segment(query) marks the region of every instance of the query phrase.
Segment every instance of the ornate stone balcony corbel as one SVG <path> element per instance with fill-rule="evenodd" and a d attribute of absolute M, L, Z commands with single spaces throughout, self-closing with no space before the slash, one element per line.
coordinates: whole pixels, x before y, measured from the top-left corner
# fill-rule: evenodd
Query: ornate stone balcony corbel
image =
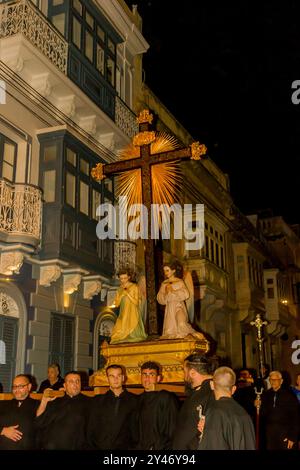
<path fill-rule="evenodd" d="M 80 283 L 82 279 L 82 276 L 90 274 L 89 273 L 89 272 L 83 269 L 74 267 L 74 268 L 63 269 L 62 271 L 63 275 L 63 290 L 65 294 L 72 294 L 76 291 L 77 291 Z"/>
<path fill-rule="evenodd" d="M 70 96 L 66 96 L 58 98 L 57 102 L 57 106 L 59 110 L 63 112 L 67 117 L 73 118 L 75 115 L 76 110 L 75 103 L 75 95 L 68 95 Z"/>
<path fill-rule="evenodd" d="M 79 119 L 79 123 L 80 127 L 93 136 L 95 136 L 97 129 L 96 120 L 96 116 L 94 115 L 90 115 L 92 116 L 86 116 L 82 117 Z"/>
<path fill-rule="evenodd" d="M 45 97 L 48 97 L 51 93 L 52 88 L 51 85 L 49 78 L 49 73 L 44 73 L 33 77 L 31 81 L 31 86 L 41 95 Z"/>
<path fill-rule="evenodd" d="M 109 150 L 114 151 L 115 149 L 116 144 L 115 139 L 115 134 L 112 132 L 104 134 L 99 134 L 98 137 L 98 139 L 102 145 L 103 145 Z"/>
<path fill-rule="evenodd" d="M 86 276 L 82 278 L 83 282 L 83 298 L 89 300 L 91 299 L 101 291 L 102 284 L 100 280 L 99 281 L 99 276 L 95 275 L 96 276 Z"/>
<path fill-rule="evenodd" d="M 60 277 L 61 273 L 61 268 L 57 265 L 48 265 L 44 266 L 40 266 L 40 277 L 39 281 L 40 285 L 45 287 L 49 287 L 52 282 L 54 282 Z"/>
<path fill-rule="evenodd" d="M 71 274 L 63 275 L 63 290 L 65 294 L 72 294 L 76 291 L 78 290 L 79 285 L 81 281 L 81 275 L 76 273 Z"/>
<path fill-rule="evenodd" d="M 24 258 L 24 254 L 19 251 L 13 251 L 11 252 L 2 252 L 0 255 L 0 272 L 1 274 L 9 276 L 13 274 L 18 274 L 21 267 L 23 263 Z"/>

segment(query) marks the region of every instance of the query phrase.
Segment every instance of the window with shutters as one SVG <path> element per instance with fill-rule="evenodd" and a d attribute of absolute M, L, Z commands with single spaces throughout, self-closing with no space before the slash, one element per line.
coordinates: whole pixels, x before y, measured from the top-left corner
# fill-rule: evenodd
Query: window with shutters
<path fill-rule="evenodd" d="M 5 361 L 1 360 L 0 365 L 0 381 L 2 385 L 4 392 L 10 392 L 11 390 L 12 383 L 15 373 L 17 346 L 18 324 L 18 318 L 7 317 L 3 315 L 0 315 L 0 336 L 1 344 L 5 346 Z"/>
<path fill-rule="evenodd" d="M 50 327 L 49 357 L 49 364 L 54 363 L 58 363 L 60 366 L 62 375 L 73 369 L 74 343 L 75 323 L 74 318 L 60 314 L 52 313 Z"/>

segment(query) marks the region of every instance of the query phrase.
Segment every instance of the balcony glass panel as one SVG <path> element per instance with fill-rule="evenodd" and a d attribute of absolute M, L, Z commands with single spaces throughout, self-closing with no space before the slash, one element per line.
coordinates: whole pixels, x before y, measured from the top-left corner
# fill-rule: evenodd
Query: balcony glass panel
<path fill-rule="evenodd" d="M 2 173 L 3 177 L 12 182 L 13 180 L 13 166 L 12 166 L 5 162 L 3 162 Z"/>
<path fill-rule="evenodd" d="M 55 161 L 57 156 L 57 145 L 55 144 L 51 144 L 44 147 L 44 161 L 47 162 Z"/>
<path fill-rule="evenodd" d="M 81 25 L 79 21 L 74 17 L 73 18 L 73 25 L 72 40 L 75 45 L 80 49 L 81 47 Z"/>
<path fill-rule="evenodd" d="M 98 206 L 100 205 L 101 201 L 101 194 L 97 191 L 93 189 L 92 206 L 92 215 L 93 219 L 97 220 L 96 211 Z"/>
<path fill-rule="evenodd" d="M 83 214 L 89 215 L 89 186 L 85 183 L 81 181 L 80 182 L 80 212 L 85 213 Z"/>
<path fill-rule="evenodd" d="M 67 171 L 66 180 L 66 203 L 75 208 L 76 200 L 76 179 L 74 175 L 68 172 Z"/>
<path fill-rule="evenodd" d="M 56 201 L 55 200 L 55 193 L 56 175 L 56 171 L 54 170 L 47 170 L 45 171 L 44 172 L 44 181 L 43 185 L 44 193 L 44 201 L 47 203 Z"/>
<path fill-rule="evenodd" d="M 14 165 L 15 150 L 16 148 L 15 144 L 10 144 L 12 143 L 5 142 L 4 145 L 4 159 L 8 164 L 13 165 Z"/>
<path fill-rule="evenodd" d="M 80 1 L 78 0 L 73 0 L 73 6 L 80 15 L 82 15 L 82 5 Z"/>
<path fill-rule="evenodd" d="M 96 66 L 102 75 L 104 75 L 104 49 L 99 45 L 101 44 L 97 43 L 96 50 Z"/>
<path fill-rule="evenodd" d="M 77 160 L 77 156 L 75 152 L 72 150 L 68 148 L 67 149 L 67 154 L 66 158 L 68 163 L 69 163 L 75 167 L 76 167 Z"/>
<path fill-rule="evenodd" d="M 90 29 L 94 29 L 94 19 L 86 10 L 86 20 L 87 24 L 92 28 Z"/>
<path fill-rule="evenodd" d="M 93 36 L 87 31 L 86 30 L 85 37 L 85 54 L 88 59 L 92 62 L 93 62 Z"/>
<path fill-rule="evenodd" d="M 65 13 L 62 13 L 52 16 L 52 21 L 53 25 L 57 28 L 59 32 L 63 35 L 65 34 Z"/>
<path fill-rule="evenodd" d="M 113 87 L 115 83 L 115 62 L 111 59 L 113 58 L 108 57 L 107 62 L 107 80 L 110 82 Z"/>
<path fill-rule="evenodd" d="M 80 171 L 86 175 L 89 176 L 89 164 L 86 160 L 82 159 L 80 159 Z"/>

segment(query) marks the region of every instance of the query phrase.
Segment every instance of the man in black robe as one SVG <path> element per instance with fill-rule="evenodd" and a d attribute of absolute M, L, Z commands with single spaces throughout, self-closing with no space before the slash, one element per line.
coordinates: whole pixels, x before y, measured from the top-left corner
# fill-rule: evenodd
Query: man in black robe
<path fill-rule="evenodd" d="M 298 432 L 299 420 L 298 415 L 299 411 L 297 399 L 291 390 L 286 389 L 282 386 L 283 382 L 282 375 L 279 371 L 272 371 L 269 376 L 271 388 L 263 393 L 260 412 L 263 435 L 263 447 L 265 446 L 267 450 L 277 450 L 292 449 L 297 441 L 298 437 Z"/>
<path fill-rule="evenodd" d="M 66 374 L 64 383 L 65 395 L 61 398 L 51 398 L 48 394 L 48 389 L 45 391 L 37 412 L 36 424 L 41 431 L 40 445 L 42 449 L 75 450 L 85 449 L 87 447 L 86 434 L 90 408 L 90 401 L 92 400 L 80 393 L 81 389 L 81 378 L 79 373 L 74 370 Z"/>
<path fill-rule="evenodd" d="M 214 391 L 215 401 L 209 408 L 205 416 L 205 422 L 203 430 L 203 423 L 200 422 L 199 430 L 203 432 L 200 441 L 199 450 L 255 450 L 255 435 L 253 423 L 249 415 L 232 397 L 232 395 L 236 389 L 235 385 L 236 377 L 234 371 L 227 367 L 220 367 L 214 372 L 213 379 L 211 386 Z"/>
<path fill-rule="evenodd" d="M 184 377 L 188 390 L 188 395 L 183 404 L 180 410 L 175 431 L 172 448 L 175 450 L 197 450 L 199 442 L 199 433 L 197 427 L 199 419 L 199 405 L 204 415 L 207 409 L 214 400 L 214 396 L 210 386 L 210 380 L 212 379 L 211 370 L 211 365 L 209 359 L 204 355 L 196 353 L 187 357 L 184 362 Z"/>
<path fill-rule="evenodd" d="M 139 397 L 138 402 L 137 420 L 138 438 L 138 443 L 136 448 L 140 450 L 161 450 L 170 449 L 175 428 L 178 411 L 178 400 L 174 393 L 163 390 L 157 391 L 157 385 L 161 379 L 160 369 L 158 364 L 149 360 L 141 366 L 141 383 L 145 390 Z"/>
<path fill-rule="evenodd" d="M 121 449 L 126 450 L 134 448 L 134 418 L 137 405 L 137 397 L 123 388 L 125 376 L 121 365 L 111 365 L 106 368 L 106 373 L 110 388 L 104 395 L 99 395 L 92 399 L 92 408 L 89 420 L 88 429 L 88 439 L 89 447 L 93 449 L 106 450 L 112 450 Z"/>
<path fill-rule="evenodd" d="M 39 402 L 30 398 L 31 383 L 26 375 L 17 375 L 13 381 L 12 391 L 14 396 L 12 400 L 0 402 L 0 450 L 21 450 L 36 449 L 36 435 L 34 421 Z"/>

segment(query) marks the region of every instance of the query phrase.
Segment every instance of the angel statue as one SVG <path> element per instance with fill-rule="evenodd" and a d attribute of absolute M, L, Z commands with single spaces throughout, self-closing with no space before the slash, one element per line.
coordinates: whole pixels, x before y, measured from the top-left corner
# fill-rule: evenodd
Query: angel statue
<path fill-rule="evenodd" d="M 204 339 L 203 334 L 194 330 L 189 322 L 189 319 L 186 305 L 186 301 L 193 296 L 193 292 L 190 293 L 186 285 L 191 286 L 192 282 L 191 276 L 187 278 L 187 284 L 185 282 L 182 278 L 182 266 L 177 262 L 173 263 L 165 264 L 163 268 L 166 280 L 162 282 L 157 298 L 159 303 L 166 306 L 163 327 L 163 331 L 161 339 L 177 339 L 191 336 L 197 339 Z"/>
<path fill-rule="evenodd" d="M 131 274 L 127 269 L 119 271 L 118 275 L 121 285 L 117 292 L 113 303 L 114 307 L 120 307 L 119 315 L 112 331 L 110 344 L 144 341 L 147 337 L 144 327 L 143 320 L 140 313 L 139 287 L 131 281 Z"/>

